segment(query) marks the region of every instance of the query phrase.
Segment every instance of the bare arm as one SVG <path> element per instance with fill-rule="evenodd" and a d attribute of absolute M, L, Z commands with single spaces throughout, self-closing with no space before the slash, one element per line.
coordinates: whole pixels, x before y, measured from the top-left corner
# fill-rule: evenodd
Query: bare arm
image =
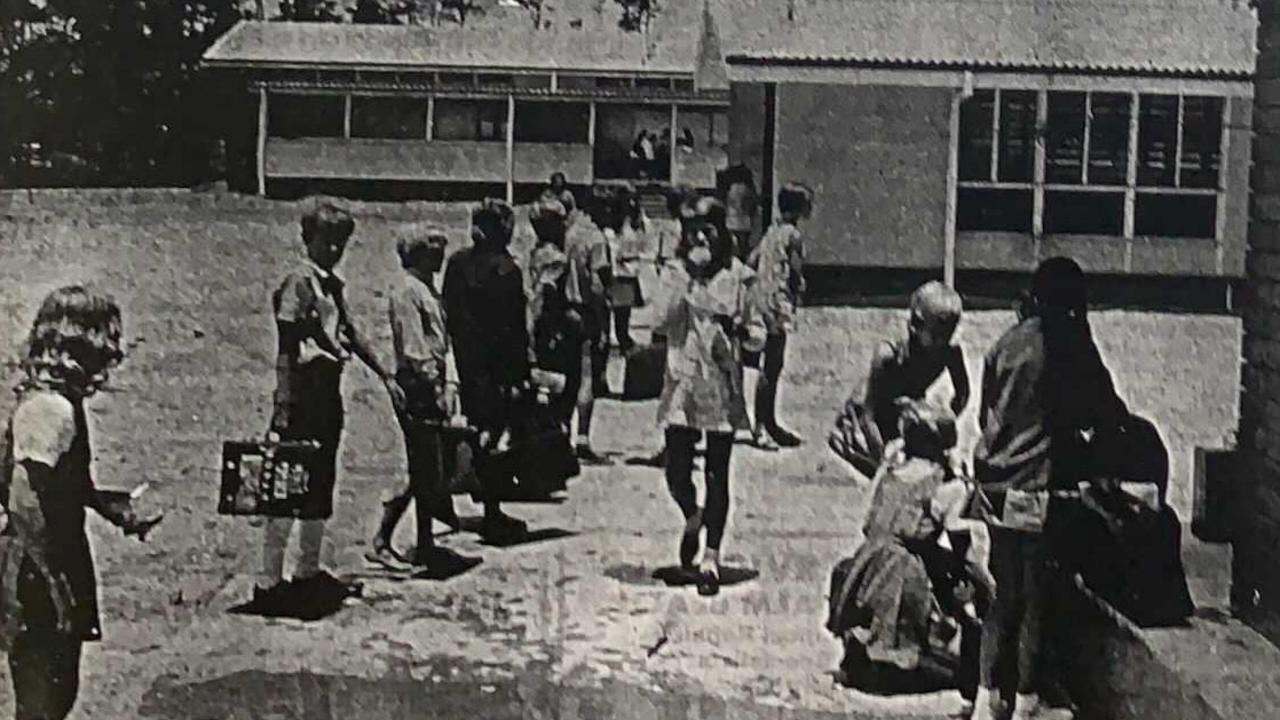
<path fill-rule="evenodd" d="M 887 382 L 885 370 L 893 358 L 893 352 L 891 346 L 887 343 L 880 343 L 872 360 L 867 385 L 867 389 L 864 406 L 868 421 L 865 428 L 868 449 L 878 456 L 882 456 L 885 448 L 885 442 L 879 430 L 878 418 L 876 416 L 881 394 L 888 391 L 884 386 Z"/>

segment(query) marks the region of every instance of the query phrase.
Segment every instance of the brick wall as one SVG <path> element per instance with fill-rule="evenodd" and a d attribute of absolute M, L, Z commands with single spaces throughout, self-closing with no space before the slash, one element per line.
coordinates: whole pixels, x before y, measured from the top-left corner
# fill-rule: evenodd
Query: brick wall
<path fill-rule="evenodd" d="M 1247 286 L 1244 301 L 1244 362 L 1240 430 L 1241 467 L 1236 482 L 1232 601 L 1237 610 L 1275 640 L 1280 640 L 1275 620 L 1280 618 L 1280 10 L 1275 2 L 1259 3 L 1259 50 L 1254 107 L 1254 164 L 1251 176 L 1252 197 L 1249 212 Z"/>

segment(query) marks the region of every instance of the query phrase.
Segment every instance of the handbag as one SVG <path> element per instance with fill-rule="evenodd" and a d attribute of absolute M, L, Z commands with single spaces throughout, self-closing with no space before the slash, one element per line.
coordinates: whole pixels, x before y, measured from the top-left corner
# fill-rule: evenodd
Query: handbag
<path fill-rule="evenodd" d="M 625 363 L 623 397 L 628 400 L 648 400 L 660 397 L 665 379 L 667 345 L 665 341 L 655 342 L 649 345 L 636 348 L 627 355 Z"/>
<path fill-rule="evenodd" d="M 632 276 L 621 276 L 614 274 L 605 289 L 606 299 L 609 307 L 616 309 L 621 308 L 637 308 L 645 305 L 641 289 L 639 278 Z M 613 248 L 606 244 L 609 266 L 614 268 Z"/>
<path fill-rule="evenodd" d="M 614 276 L 606 289 L 606 298 L 611 308 L 637 308 L 645 305 L 638 278 L 627 276 Z"/>
<path fill-rule="evenodd" d="M 310 465 L 321 446 L 316 441 L 229 441 L 224 443 L 222 451 L 221 480 L 217 512 L 222 515 L 239 516 L 298 517 L 310 487 Z"/>

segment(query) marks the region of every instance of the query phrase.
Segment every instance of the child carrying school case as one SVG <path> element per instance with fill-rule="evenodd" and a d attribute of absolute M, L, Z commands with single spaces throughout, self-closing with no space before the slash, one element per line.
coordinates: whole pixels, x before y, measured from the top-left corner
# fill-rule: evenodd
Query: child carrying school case
<path fill-rule="evenodd" d="M 228 441 L 223 444 L 218 514 L 236 516 L 298 517 L 310 486 L 309 462 L 319 450 L 319 444 L 313 441 Z"/>

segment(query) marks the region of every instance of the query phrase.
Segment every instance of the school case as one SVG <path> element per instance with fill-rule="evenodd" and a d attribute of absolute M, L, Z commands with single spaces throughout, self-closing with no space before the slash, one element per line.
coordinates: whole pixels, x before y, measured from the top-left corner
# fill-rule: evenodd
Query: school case
<path fill-rule="evenodd" d="M 223 443 L 220 488 L 217 512 L 222 515 L 241 516 L 295 517 L 299 515 L 310 486 L 310 474 L 308 468 L 320 445 L 313 441 L 228 441 Z"/>
<path fill-rule="evenodd" d="M 658 398 L 661 394 L 664 380 L 667 345 L 656 338 L 650 345 L 638 347 L 628 354 L 625 365 L 623 395 L 625 400 L 644 400 Z"/>

